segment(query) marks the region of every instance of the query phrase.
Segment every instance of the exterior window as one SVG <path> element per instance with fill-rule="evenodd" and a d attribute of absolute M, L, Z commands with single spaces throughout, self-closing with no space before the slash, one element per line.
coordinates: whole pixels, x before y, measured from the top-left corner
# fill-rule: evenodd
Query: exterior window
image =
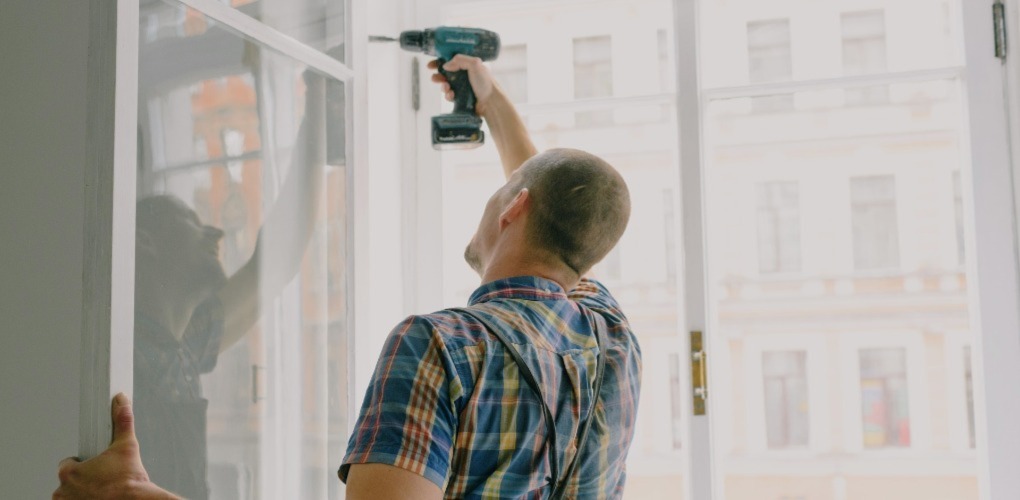
<path fill-rule="evenodd" d="M 665 29 L 659 29 L 657 32 L 657 50 L 660 84 L 660 90 L 665 93 L 673 91 L 675 86 L 675 78 L 669 40 L 667 33 Z"/>
<path fill-rule="evenodd" d="M 849 76 L 881 73 L 887 71 L 885 23 L 883 12 L 879 11 L 845 13 L 841 16 L 843 68 L 844 74 Z M 858 105 L 881 104 L 888 101 L 888 89 L 885 85 L 861 88 L 847 89 L 845 93 L 846 105 Z"/>
<path fill-rule="evenodd" d="M 502 46 L 498 59 L 492 62 L 492 71 L 495 77 L 512 102 L 516 104 L 528 103 L 527 45 L 522 44 Z"/>
<path fill-rule="evenodd" d="M 672 435 L 672 448 L 679 451 L 682 447 L 682 438 L 684 431 L 682 419 L 683 412 L 682 401 L 683 393 L 682 393 L 680 372 L 681 368 L 680 357 L 676 352 L 669 355 L 670 383 L 670 392 Z"/>
<path fill-rule="evenodd" d="M 747 25 L 748 55 L 749 65 L 749 82 L 753 84 L 790 80 L 792 76 L 792 57 L 789 19 L 750 22 Z M 755 113 L 788 111 L 793 109 L 793 95 L 786 95 L 765 96 L 752 98 L 752 109 Z"/>
<path fill-rule="evenodd" d="M 909 404 L 906 371 L 906 350 L 901 348 L 862 349 L 859 354 L 862 415 L 863 443 L 865 448 L 909 447 L 911 438 L 910 431 Z"/>
<path fill-rule="evenodd" d="M 675 70 L 673 62 L 671 46 L 667 32 L 664 28 L 657 31 L 657 50 L 660 86 L 660 91 L 665 94 L 675 92 L 676 83 L 675 78 Z M 677 112 L 673 104 L 667 103 L 662 105 L 661 110 L 661 116 L 664 121 L 668 121 L 671 115 Z"/>
<path fill-rule="evenodd" d="M 757 225 L 759 269 L 760 273 L 795 272 L 801 269 L 801 244 L 798 188 L 797 182 L 769 182 L 757 184 Z"/>
<path fill-rule="evenodd" d="M 578 38 L 573 40 L 574 87 L 574 99 L 584 99 L 610 97 L 613 93 L 611 47 L 611 37 L 607 35 L 594 37 Z M 578 127 L 610 126 L 613 121 L 613 113 L 610 109 L 577 112 L 575 120 Z"/>
<path fill-rule="evenodd" d="M 857 270 L 892 268 L 899 265 L 897 210 L 895 196 L 895 183 L 893 175 L 885 176 L 859 177 L 850 179 L 852 214 L 854 265 Z"/>
<path fill-rule="evenodd" d="M 780 449 L 807 446 L 809 437 L 809 409 L 805 351 L 772 351 L 762 353 L 762 373 L 764 384 L 765 415 L 767 444 L 769 449 Z"/>
<path fill-rule="evenodd" d="M 677 274 L 676 227 L 673 189 L 663 189 L 663 214 L 665 246 L 665 259 L 666 281 L 667 285 L 672 287 L 676 284 Z"/>
<path fill-rule="evenodd" d="M 952 183 L 954 207 L 955 219 L 955 229 L 958 263 L 964 264 L 966 256 L 965 250 L 964 227 L 961 178 L 959 170 L 952 173 Z"/>
<path fill-rule="evenodd" d="M 964 376 L 967 415 L 968 433 L 968 442 L 970 448 L 976 448 L 975 418 L 973 388 L 972 359 L 972 350 L 970 346 L 966 346 L 963 350 Z"/>

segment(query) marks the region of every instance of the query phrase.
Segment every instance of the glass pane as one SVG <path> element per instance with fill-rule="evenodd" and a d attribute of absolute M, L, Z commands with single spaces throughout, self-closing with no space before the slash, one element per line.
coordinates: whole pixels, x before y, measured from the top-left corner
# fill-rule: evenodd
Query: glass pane
<path fill-rule="evenodd" d="M 701 59 L 702 83 L 705 88 L 731 87 L 769 81 L 806 80 L 854 75 L 942 68 L 960 64 L 963 58 L 958 43 L 956 0 L 907 1 L 829 2 L 823 5 L 804 0 L 758 2 L 750 1 L 707 0 L 699 4 L 701 14 L 700 47 L 706 56 Z"/>
<path fill-rule="evenodd" d="M 336 473 L 347 430 L 347 264 L 345 108 L 343 86 L 176 3 L 144 2 L 140 19 L 137 239 L 136 243 L 135 412 L 144 465 L 155 482 L 189 499 L 340 498 Z M 160 21 L 170 36 L 149 36 L 154 18 Z"/>
<path fill-rule="evenodd" d="M 327 53 L 342 62 L 346 60 L 343 44 L 345 40 L 345 0 L 221 0 L 239 11 L 258 20 L 264 24 L 314 48 Z M 149 9 L 148 4 L 158 4 L 160 0 L 142 0 L 140 41 L 144 44 L 165 38 L 187 37 L 198 31 L 204 31 L 217 23 L 195 9 L 187 8 L 169 10 L 157 8 Z"/>
<path fill-rule="evenodd" d="M 961 146 L 967 130 L 958 80 L 903 81 L 891 78 L 880 87 L 828 86 L 721 99 L 710 97 L 704 109 L 705 153 L 704 158 L 711 364 L 714 481 L 719 497 L 731 500 L 818 499 L 977 499 L 979 463 L 968 441 L 970 412 L 983 412 L 968 402 L 970 385 L 960 346 L 972 337 L 967 286 L 958 243 L 963 231 L 956 176 L 969 166 Z M 701 59 L 708 85 L 744 85 L 756 81 L 803 80 L 957 65 L 954 33 L 939 22 L 918 26 L 917 16 L 938 20 L 955 11 L 943 2 L 816 3 L 796 2 L 738 2 L 713 0 L 701 3 Z M 747 34 L 746 44 L 726 39 Z M 757 76 L 748 80 L 748 59 Z"/>
<path fill-rule="evenodd" d="M 451 3 L 444 8 L 443 24 L 485 27 L 499 33 L 506 47 L 527 45 L 527 52 L 520 71 L 539 84 L 528 86 L 526 122 L 538 149 L 569 147 L 589 151 L 606 159 L 623 173 L 630 190 L 632 203 L 631 223 L 619 244 L 594 270 L 594 276 L 605 284 L 621 304 L 642 346 L 643 370 L 640 407 L 634 440 L 629 451 L 624 498 L 683 500 L 687 415 L 690 411 L 689 366 L 680 350 L 677 274 L 679 251 L 677 243 L 679 215 L 675 109 L 671 96 L 628 103 L 627 96 L 660 96 L 673 91 L 672 2 L 659 0 L 565 3 L 516 0 L 459 6 Z M 504 181 L 495 146 L 489 142 L 474 151 L 443 152 L 443 291 L 446 304 L 465 303 L 480 281 L 463 260 L 464 248 L 474 232 L 487 199 Z M 498 78 L 506 76 L 507 66 L 515 66 L 520 54 L 513 52 L 490 63 Z M 609 100 L 598 105 L 583 104 L 593 98 Z"/>

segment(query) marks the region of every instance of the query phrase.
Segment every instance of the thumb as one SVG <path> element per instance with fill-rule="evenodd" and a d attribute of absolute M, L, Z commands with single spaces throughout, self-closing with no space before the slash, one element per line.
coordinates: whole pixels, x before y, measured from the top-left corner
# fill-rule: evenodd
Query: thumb
<path fill-rule="evenodd" d="M 479 58 L 462 54 L 457 54 L 442 66 L 444 70 L 452 72 L 462 70 L 468 70 L 470 75 L 471 70 L 475 69 L 480 62 Z"/>
<path fill-rule="evenodd" d="M 135 441 L 134 426 L 134 418 L 131 403 L 127 396 L 122 393 L 118 393 L 113 400 L 112 407 L 113 437 L 113 442 L 124 441 Z"/>

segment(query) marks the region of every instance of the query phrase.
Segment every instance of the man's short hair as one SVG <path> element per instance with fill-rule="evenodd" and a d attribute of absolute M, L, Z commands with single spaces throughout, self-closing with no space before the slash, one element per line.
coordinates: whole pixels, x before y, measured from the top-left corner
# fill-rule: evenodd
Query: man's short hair
<path fill-rule="evenodd" d="M 150 195 L 140 199 L 136 203 L 136 227 L 158 234 L 163 226 L 168 215 L 174 213 L 183 203 L 180 199 L 173 195 L 169 194 L 157 194 L 155 195 Z"/>
<path fill-rule="evenodd" d="M 630 212 L 630 200 L 627 185 L 620 175 L 609 163 L 587 152 L 571 149 L 553 149 L 536 156 L 522 167 L 518 189 L 527 188 L 532 205 L 528 231 L 533 243 L 555 255 L 579 275 L 583 275 L 607 255 L 620 239 L 628 223 Z"/>

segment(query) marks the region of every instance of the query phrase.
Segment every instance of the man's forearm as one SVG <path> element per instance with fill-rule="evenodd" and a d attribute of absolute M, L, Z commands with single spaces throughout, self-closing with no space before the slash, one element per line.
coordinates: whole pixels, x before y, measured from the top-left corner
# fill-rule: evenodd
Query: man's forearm
<path fill-rule="evenodd" d="M 307 246 L 313 234 L 324 188 L 322 184 L 326 160 L 325 109 L 325 83 L 321 78 L 310 82 L 306 95 L 306 109 L 295 143 L 292 162 L 285 182 L 261 229 L 255 251 L 247 263 L 230 278 L 218 294 L 223 307 L 225 327 L 221 343 L 221 353 L 245 335 L 258 319 L 260 293 L 273 298 L 297 273 Z"/>
<path fill-rule="evenodd" d="M 487 101 L 482 111 L 482 115 L 488 124 L 492 136 L 497 148 L 505 174 L 508 179 L 526 160 L 536 155 L 537 151 L 523 122 L 513 105 L 504 93 L 497 87 Z"/>

